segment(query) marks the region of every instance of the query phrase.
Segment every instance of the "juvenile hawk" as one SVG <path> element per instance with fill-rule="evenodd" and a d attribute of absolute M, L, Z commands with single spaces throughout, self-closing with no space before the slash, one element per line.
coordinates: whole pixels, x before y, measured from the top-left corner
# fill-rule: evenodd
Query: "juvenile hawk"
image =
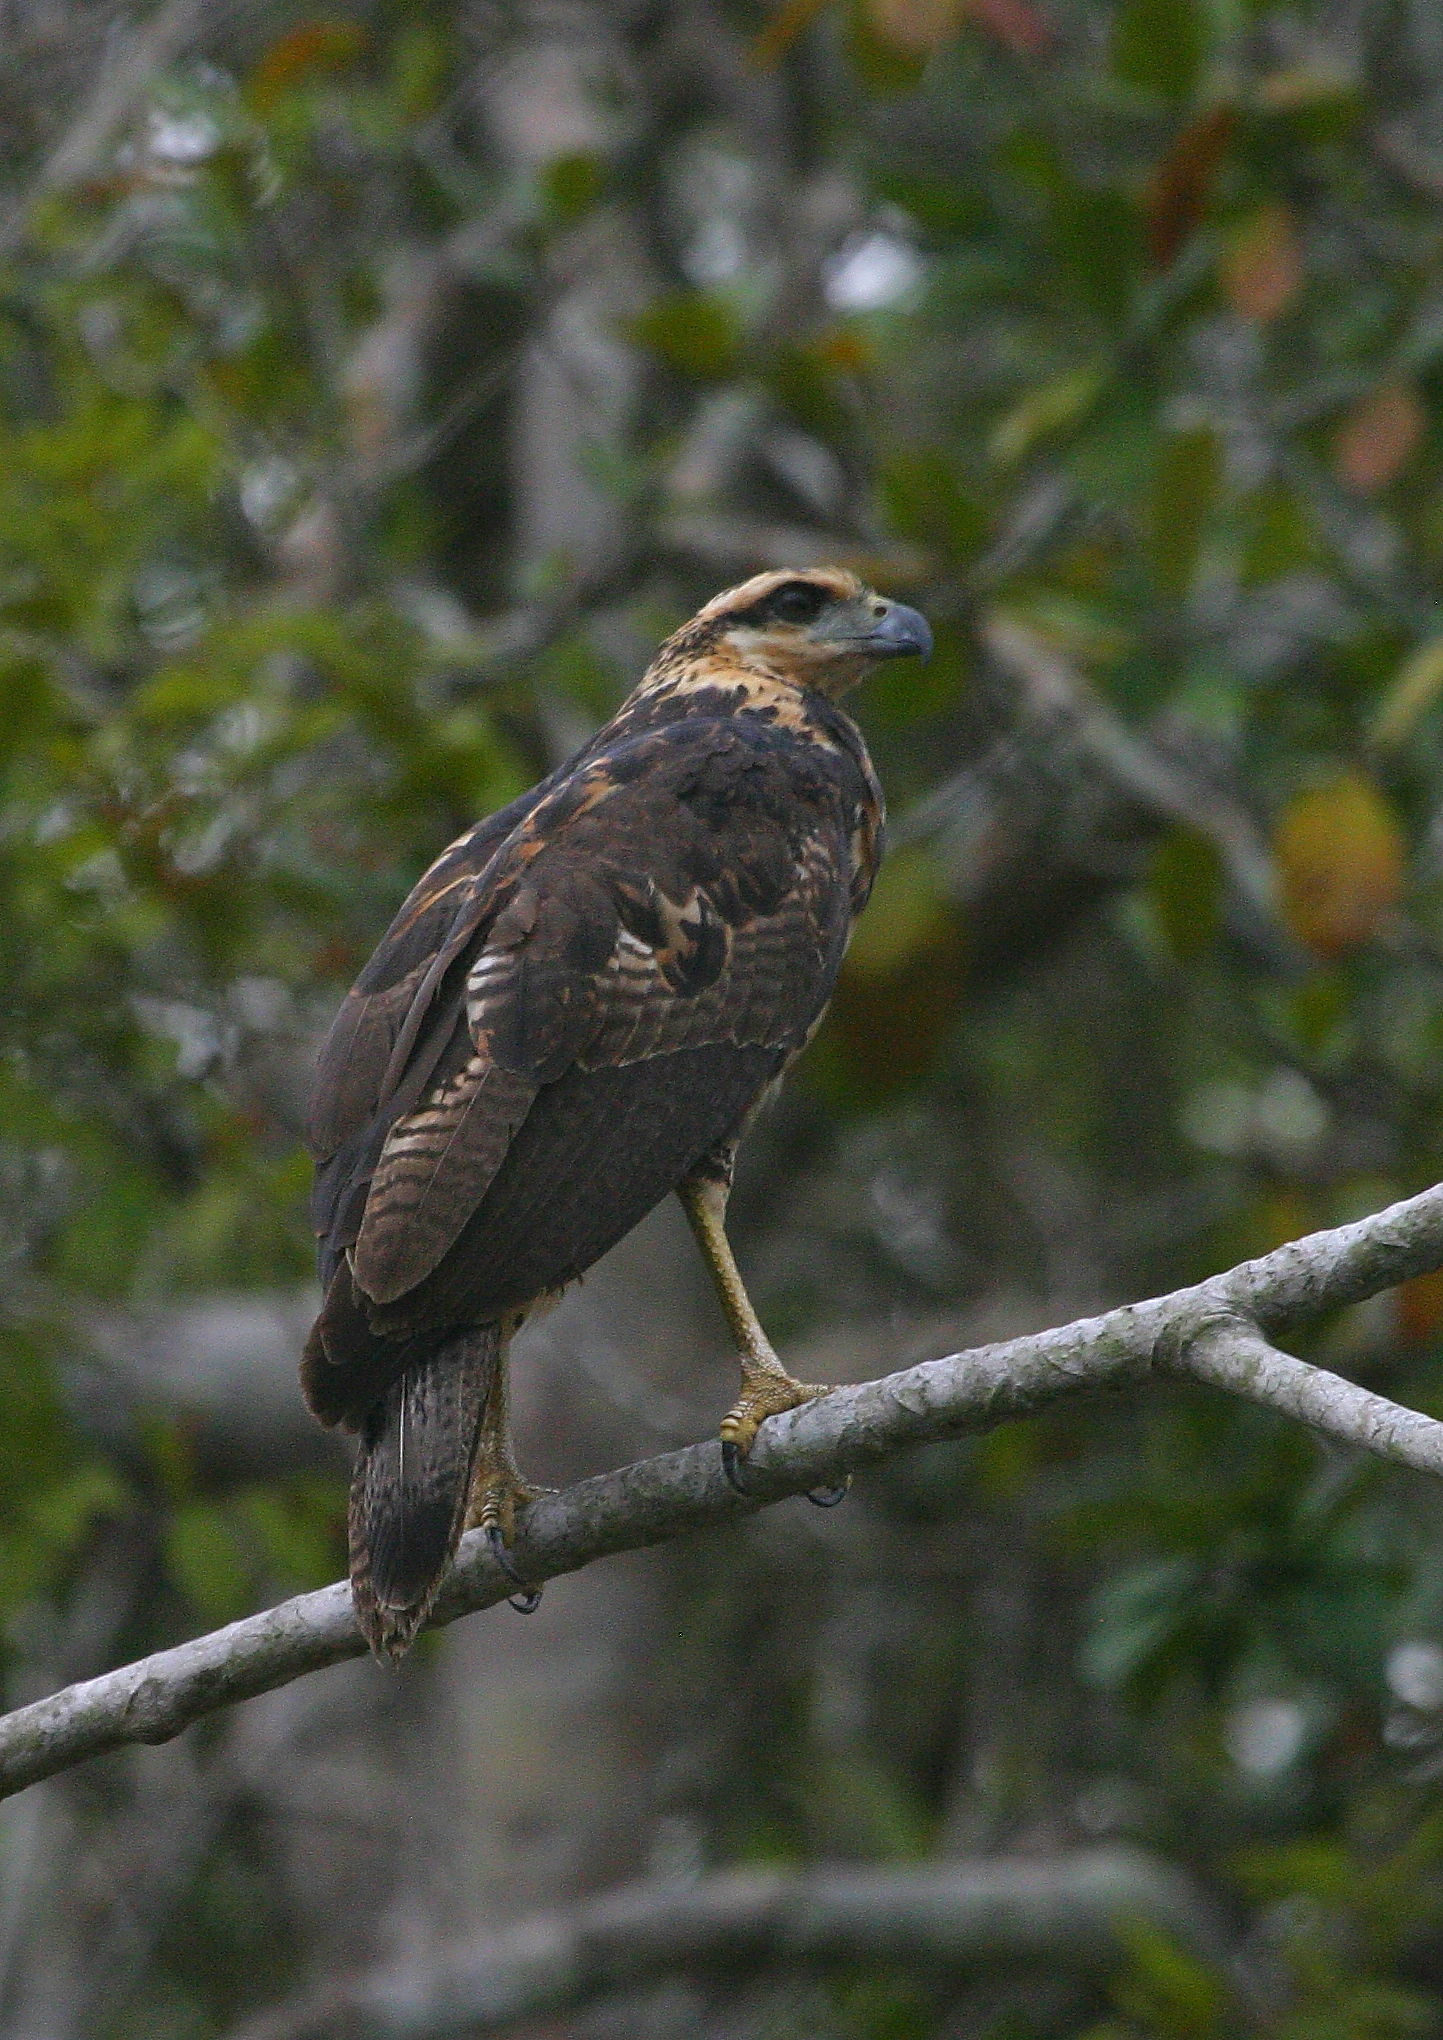
<path fill-rule="evenodd" d="M 348 1522 L 357 1618 L 378 1657 L 399 1657 L 422 1625 L 464 1526 L 486 1526 L 504 1564 L 516 1508 L 530 1496 L 512 1461 L 506 1417 L 506 1348 L 530 1309 L 580 1275 L 674 1188 L 682 1199 L 741 1353 L 742 1390 L 720 1431 L 732 1479 L 764 1418 L 823 1392 L 787 1375 L 756 1319 L 726 1240 L 724 1218 L 736 1145 L 756 1106 L 817 1026 L 881 856 L 883 800 L 859 730 L 836 702 L 877 660 L 931 650 L 925 619 L 838 569 L 764 573 L 716 597 L 668 641 L 617 715 L 566 765 L 448 847 L 419 882 L 343 1004 L 322 1049 L 307 1135 L 318 1169 L 314 1202 L 325 1302 L 305 1347 L 301 1382 L 316 1417 L 360 1431 Z"/>

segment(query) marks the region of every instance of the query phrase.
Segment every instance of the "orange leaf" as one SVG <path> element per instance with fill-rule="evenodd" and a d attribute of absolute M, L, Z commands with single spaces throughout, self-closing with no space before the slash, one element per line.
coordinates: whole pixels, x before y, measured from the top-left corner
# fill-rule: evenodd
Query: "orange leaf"
<path fill-rule="evenodd" d="M 1443 1329 L 1443 1269 L 1412 1278 L 1400 1285 L 1396 1292 L 1398 1327 L 1401 1338 L 1412 1344 L 1422 1344 L 1433 1341 Z"/>
<path fill-rule="evenodd" d="M 1265 325 L 1282 315 L 1304 280 L 1303 259 L 1293 214 L 1286 204 L 1276 203 L 1261 207 L 1241 224 L 1223 260 L 1220 280 L 1226 300 L 1238 315 Z"/>
<path fill-rule="evenodd" d="M 840 374 L 861 374 L 874 365 L 876 350 L 866 337 L 853 328 L 838 326 L 817 336 L 809 351 L 829 369 Z"/>
<path fill-rule="evenodd" d="M 1143 201 L 1149 252 L 1156 267 L 1168 268 L 1201 222 L 1236 125 L 1236 111 L 1230 106 L 1215 106 L 1188 123 L 1175 138 L 1172 147 L 1155 168 Z"/>
<path fill-rule="evenodd" d="M 280 36 L 269 48 L 251 74 L 248 91 L 252 106 L 264 113 L 282 93 L 306 77 L 317 72 L 342 70 L 355 62 L 366 46 L 366 32 L 353 22 L 336 19 L 317 19 L 301 23 Z"/>
<path fill-rule="evenodd" d="M 1029 0 L 966 0 L 966 11 L 977 24 L 986 29 L 1006 48 L 1015 55 L 1041 56 L 1053 47 L 1055 37 L 1051 21 Z"/>
<path fill-rule="evenodd" d="M 1015 54 L 1036 56 L 1047 51 L 1055 40 L 1051 24 L 1031 0 L 866 0 L 873 33 L 897 50 L 916 58 L 928 56 L 956 35 L 965 19 L 970 19 Z"/>
<path fill-rule="evenodd" d="M 1346 773 L 1294 796 L 1280 816 L 1274 839 L 1282 916 L 1295 937 L 1321 957 L 1334 958 L 1370 939 L 1398 903 L 1404 883 L 1406 852 L 1401 829 L 1381 790 L 1361 773 Z"/>
<path fill-rule="evenodd" d="M 793 43 L 831 0 L 782 0 L 774 15 L 758 33 L 747 51 L 747 62 L 756 68 L 767 69 L 779 63 Z"/>
<path fill-rule="evenodd" d="M 1372 494 L 1384 488 L 1400 473 L 1415 449 L 1425 429 L 1426 417 L 1415 391 L 1404 382 L 1385 383 L 1361 399 L 1350 409 L 1339 429 L 1335 445 L 1334 465 L 1340 480 L 1359 493 Z"/>

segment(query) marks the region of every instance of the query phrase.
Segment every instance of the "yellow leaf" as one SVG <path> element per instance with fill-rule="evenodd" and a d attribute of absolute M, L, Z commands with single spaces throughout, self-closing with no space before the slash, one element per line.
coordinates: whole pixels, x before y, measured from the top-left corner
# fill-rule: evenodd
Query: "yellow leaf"
<path fill-rule="evenodd" d="M 1256 88 L 1257 104 L 1271 112 L 1285 113 L 1350 99 L 1359 91 L 1359 79 L 1355 72 L 1342 63 L 1320 56 L 1311 56 L 1305 60 L 1273 72 L 1261 80 Z"/>
<path fill-rule="evenodd" d="M 1319 1221 L 1302 1193 L 1295 1189 L 1278 1187 L 1262 1193 L 1248 1216 L 1246 1252 L 1250 1255 L 1264 1255 L 1304 1236 L 1316 1228 Z"/>
<path fill-rule="evenodd" d="M 998 422 L 990 437 L 989 451 L 995 463 L 1003 467 L 1017 465 L 1044 439 L 1078 422 L 1092 408 L 1105 383 L 1099 369 L 1088 366 L 1069 371 L 1031 391 Z"/>
<path fill-rule="evenodd" d="M 1333 958 L 1369 940 L 1398 903 L 1404 882 L 1406 851 L 1401 829 L 1380 788 L 1360 773 L 1350 772 L 1299 793 L 1288 803 L 1277 824 L 1274 840 L 1282 915 L 1294 936 L 1321 957 Z"/>
<path fill-rule="evenodd" d="M 1427 640 L 1406 659 L 1384 694 L 1373 721 L 1370 734 L 1373 742 L 1383 748 L 1393 748 L 1404 742 L 1417 722 L 1443 690 L 1443 634 Z"/>
<path fill-rule="evenodd" d="M 915 56 L 924 56 L 938 49 L 956 33 L 965 11 L 964 0 L 869 0 L 869 11 L 874 31 L 893 46 Z"/>
<path fill-rule="evenodd" d="M 846 959 L 847 972 L 869 976 L 887 975 L 937 943 L 951 929 L 955 918 L 938 866 L 926 850 L 916 848 L 895 852 L 882 867 L 869 905 L 859 921 Z"/>
<path fill-rule="evenodd" d="M 1302 253 L 1291 208 L 1280 202 L 1261 207 L 1241 223 L 1223 260 L 1220 280 L 1226 301 L 1239 316 L 1266 325 L 1282 315 L 1303 282 L 1304 273 Z"/>
<path fill-rule="evenodd" d="M 966 944 L 960 918 L 948 895 L 942 873 L 926 850 L 915 846 L 887 859 L 844 966 L 827 1029 L 831 1045 L 849 1072 L 851 1082 L 871 1097 L 893 1096 L 924 1074 L 955 1027 L 965 982 Z"/>

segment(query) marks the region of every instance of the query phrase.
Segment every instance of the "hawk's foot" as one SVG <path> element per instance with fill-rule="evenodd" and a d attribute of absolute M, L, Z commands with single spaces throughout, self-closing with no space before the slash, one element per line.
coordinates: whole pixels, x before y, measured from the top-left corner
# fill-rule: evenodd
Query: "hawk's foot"
<path fill-rule="evenodd" d="M 542 1589 L 529 1584 L 519 1573 L 510 1554 L 509 1545 L 514 1538 L 516 1511 L 548 1490 L 528 1485 L 508 1463 L 489 1467 L 479 1466 L 473 1479 L 465 1527 L 482 1529 L 493 1557 L 504 1575 L 519 1589 L 507 1599 L 516 1612 L 532 1614 L 540 1604 Z"/>
<path fill-rule="evenodd" d="M 540 1606 L 543 1589 L 529 1585 L 518 1571 L 511 1557 L 499 1524 L 491 1523 L 484 1526 L 488 1547 L 499 1568 L 516 1586 L 519 1591 L 507 1597 L 508 1603 L 517 1613 L 532 1614 Z"/>
<path fill-rule="evenodd" d="M 793 1409 L 830 1392 L 828 1385 L 798 1383 L 777 1364 L 765 1369 L 753 1368 L 743 1363 L 742 1395 L 723 1420 L 720 1429 L 723 1472 L 729 1484 L 739 1493 L 750 1497 L 752 1491 L 744 1481 L 742 1468 L 761 1424 L 771 1416 Z M 810 1491 L 807 1498 L 822 1507 L 833 1507 L 845 1498 L 851 1484 L 849 1476 L 837 1486 Z"/>

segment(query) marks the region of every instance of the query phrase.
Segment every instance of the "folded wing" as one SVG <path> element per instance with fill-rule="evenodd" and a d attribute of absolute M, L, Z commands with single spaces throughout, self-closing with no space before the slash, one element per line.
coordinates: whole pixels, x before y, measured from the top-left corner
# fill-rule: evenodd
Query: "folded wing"
<path fill-rule="evenodd" d="M 398 923 L 352 997 L 370 1002 L 338 1021 L 323 1062 L 312 1136 L 337 1139 L 320 1203 L 324 1263 L 337 1270 L 348 1249 L 358 1295 L 345 1306 L 394 1338 L 515 1307 L 570 1279 L 623 1234 L 717 1142 L 733 1136 L 773 1077 L 806 1038 L 831 991 L 851 921 L 848 836 L 826 804 L 798 804 L 791 786 L 773 784 L 730 725 L 651 734 L 648 765 L 604 756 L 535 805 L 502 839 L 480 838 L 464 876 L 452 866 Z M 718 760 L 730 759 L 735 786 L 717 803 Z M 377 1392 L 369 1361 L 364 1393 Z"/>

